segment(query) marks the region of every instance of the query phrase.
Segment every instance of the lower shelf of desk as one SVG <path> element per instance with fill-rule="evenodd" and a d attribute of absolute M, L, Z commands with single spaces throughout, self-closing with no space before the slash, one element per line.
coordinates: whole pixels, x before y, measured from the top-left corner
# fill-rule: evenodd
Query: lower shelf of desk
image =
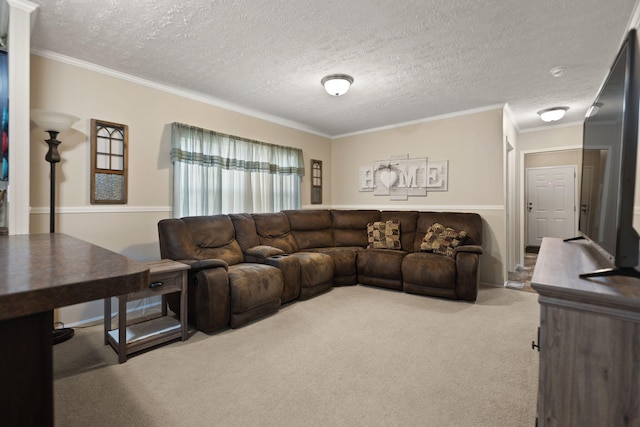
<path fill-rule="evenodd" d="M 180 321 L 168 316 L 163 316 L 158 318 L 141 322 L 127 326 L 126 331 L 126 354 L 133 353 L 175 339 L 180 339 L 182 336 L 182 327 Z M 107 335 L 107 339 L 110 345 L 117 351 L 119 350 L 119 329 L 109 330 Z"/>

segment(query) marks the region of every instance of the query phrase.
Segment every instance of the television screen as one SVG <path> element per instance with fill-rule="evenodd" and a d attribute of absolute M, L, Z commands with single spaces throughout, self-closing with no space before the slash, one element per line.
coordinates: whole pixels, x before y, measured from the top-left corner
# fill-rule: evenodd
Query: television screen
<path fill-rule="evenodd" d="M 638 131 L 638 99 L 640 93 L 637 45 L 635 31 L 631 31 L 623 44 L 607 77 L 593 105 L 591 114 L 584 121 L 580 214 L 579 228 L 581 233 L 597 245 L 614 263 L 617 268 L 635 268 L 638 264 L 638 236 L 633 226 L 633 212 L 635 185 Z"/>

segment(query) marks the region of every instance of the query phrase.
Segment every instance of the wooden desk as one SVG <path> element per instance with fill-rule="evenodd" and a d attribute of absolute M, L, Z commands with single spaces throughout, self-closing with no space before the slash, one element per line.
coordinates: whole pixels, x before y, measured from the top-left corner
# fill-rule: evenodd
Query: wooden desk
<path fill-rule="evenodd" d="M 54 308 L 105 298 L 141 290 L 148 284 L 149 270 L 144 264 L 87 242 L 62 234 L 32 234 L 34 235 L 0 236 L 0 415 L 3 425 L 38 426 L 48 426 L 54 424 L 53 405 L 52 340 Z"/>

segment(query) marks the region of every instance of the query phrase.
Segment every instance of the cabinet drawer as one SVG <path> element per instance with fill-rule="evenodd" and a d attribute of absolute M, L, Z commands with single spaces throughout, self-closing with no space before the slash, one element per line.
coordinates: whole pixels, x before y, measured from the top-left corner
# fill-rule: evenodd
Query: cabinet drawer
<path fill-rule="evenodd" d="M 133 293 L 127 294 L 127 301 L 155 296 L 180 291 L 182 288 L 182 271 L 176 272 L 153 274 L 150 277 L 150 284 L 145 290 Z"/>

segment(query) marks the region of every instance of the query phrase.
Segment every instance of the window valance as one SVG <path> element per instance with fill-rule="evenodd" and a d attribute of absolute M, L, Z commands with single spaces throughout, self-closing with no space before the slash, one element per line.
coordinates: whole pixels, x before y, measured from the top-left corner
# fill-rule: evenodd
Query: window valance
<path fill-rule="evenodd" d="M 207 167 L 215 166 L 227 169 L 242 170 L 248 172 L 260 172 L 274 174 L 288 174 L 304 176 L 305 172 L 302 149 L 271 144 L 208 130 L 180 123 L 172 123 L 172 140 L 171 159 L 172 163 L 177 161 Z"/>

